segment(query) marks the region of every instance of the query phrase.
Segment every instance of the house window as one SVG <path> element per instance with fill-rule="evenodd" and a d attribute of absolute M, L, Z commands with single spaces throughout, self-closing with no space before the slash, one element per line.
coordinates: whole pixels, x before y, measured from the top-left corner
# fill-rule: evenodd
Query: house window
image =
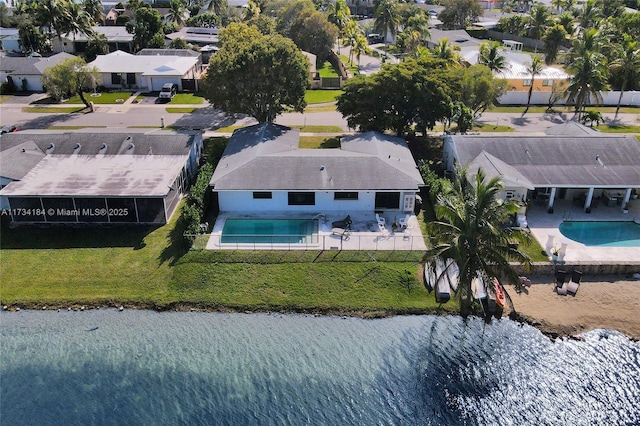
<path fill-rule="evenodd" d="M 111 84 L 112 84 L 116 85 L 121 84 L 122 79 L 120 74 L 118 73 L 111 73 Z"/>
<path fill-rule="evenodd" d="M 375 201 L 375 209 L 400 209 L 400 192 L 376 192 Z"/>
<path fill-rule="evenodd" d="M 253 199 L 272 199 L 272 192 L 253 192 Z"/>
<path fill-rule="evenodd" d="M 542 85 L 544 86 L 551 87 L 553 84 L 553 80 L 549 79 L 545 79 L 544 81 L 543 79 Z"/>
<path fill-rule="evenodd" d="M 358 192 L 335 192 L 334 195 L 334 200 L 358 200 Z"/>
<path fill-rule="evenodd" d="M 523 86 L 531 86 L 532 82 L 531 79 L 527 79 L 523 80 Z"/>
<path fill-rule="evenodd" d="M 136 83 L 136 78 L 135 73 L 127 73 L 126 77 L 126 81 L 128 85 L 135 85 Z"/>
<path fill-rule="evenodd" d="M 315 205 L 315 192 L 288 192 L 288 205 Z"/>

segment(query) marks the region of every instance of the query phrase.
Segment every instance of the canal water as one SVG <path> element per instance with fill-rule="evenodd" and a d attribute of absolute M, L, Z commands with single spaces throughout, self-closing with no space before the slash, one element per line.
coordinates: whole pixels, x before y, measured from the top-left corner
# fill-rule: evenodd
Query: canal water
<path fill-rule="evenodd" d="M 454 316 L 404 316 L 371 320 L 352 318 L 275 314 L 180 313 L 103 309 L 80 312 L 26 311 L 0 314 L 0 423 L 10 425 L 137 425 L 141 424 L 288 425 L 560 425 L 640 425 L 640 344 L 614 331 L 598 330 L 583 334 L 584 341 L 566 340 L 551 341 L 534 328 L 504 319 L 487 326 L 476 318 L 466 321 Z"/>

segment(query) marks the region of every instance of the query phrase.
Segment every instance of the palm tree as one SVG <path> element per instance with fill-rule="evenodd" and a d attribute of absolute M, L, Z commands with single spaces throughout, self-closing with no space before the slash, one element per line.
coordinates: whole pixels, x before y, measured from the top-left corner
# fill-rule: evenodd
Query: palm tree
<path fill-rule="evenodd" d="M 594 0 L 587 0 L 580 12 L 578 17 L 578 21 L 582 29 L 595 28 L 597 24 L 601 18 L 601 14 L 600 10 L 596 4 Z"/>
<path fill-rule="evenodd" d="M 546 64 L 549 65 L 553 64 L 557 58 L 560 46 L 562 42 L 566 40 L 567 33 L 563 26 L 559 24 L 557 24 L 548 29 L 545 34 L 543 39 L 545 43 L 545 47 L 546 51 L 545 60 Z"/>
<path fill-rule="evenodd" d="M 614 45 L 613 52 L 613 57 L 615 58 L 610 65 L 612 71 L 620 73 L 622 77 L 622 81 L 620 94 L 614 118 L 616 121 L 619 111 L 623 95 L 628 83 L 633 76 L 637 76 L 640 72 L 640 46 L 637 40 L 634 40 L 629 34 L 624 34 L 622 42 Z"/>
<path fill-rule="evenodd" d="M 460 54 L 459 55 L 460 47 L 458 46 L 452 46 L 446 37 L 440 40 L 436 46 L 432 49 L 432 53 L 434 57 L 445 60 L 449 64 L 454 67 L 458 67 L 462 66 L 462 60 Z"/>
<path fill-rule="evenodd" d="M 62 18 L 66 4 L 66 2 L 55 0 L 44 0 L 35 4 L 35 14 L 34 21 L 38 23 L 41 28 L 47 28 L 50 37 L 54 31 L 62 45 L 61 37 L 62 31 Z"/>
<path fill-rule="evenodd" d="M 575 103 L 575 110 L 579 119 L 585 105 L 591 103 L 591 95 L 598 102 L 602 102 L 602 97 L 600 92 L 608 88 L 608 70 L 605 64 L 605 59 L 603 55 L 597 52 L 591 51 L 586 51 L 580 56 L 574 59 L 568 68 L 573 75 L 567 91 L 568 96 L 567 101 Z"/>
<path fill-rule="evenodd" d="M 550 13 L 548 8 L 543 5 L 538 5 L 530 11 L 530 15 L 528 21 L 529 35 L 533 38 L 539 40 L 544 33 L 550 21 Z"/>
<path fill-rule="evenodd" d="M 358 67 L 360 67 L 360 58 L 362 54 L 369 54 L 370 50 L 368 46 L 368 40 L 363 34 L 359 34 L 356 38 L 351 50 L 352 54 L 356 56 Z"/>
<path fill-rule="evenodd" d="M 502 47 L 499 42 L 493 41 L 480 44 L 478 62 L 481 64 L 486 66 L 494 72 L 498 73 L 503 71 L 508 68 L 508 63 L 505 56 L 502 52 Z"/>
<path fill-rule="evenodd" d="M 452 191 L 445 194 L 438 194 L 435 211 L 437 220 L 427 224 L 432 248 L 427 251 L 427 267 L 435 271 L 435 263 L 452 259 L 459 267 L 458 285 L 455 296 L 459 303 L 461 315 L 467 317 L 473 302 L 471 282 L 479 275 L 488 280 L 504 276 L 507 281 L 519 286 L 520 282 L 517 272 L 509 262 L 513 261 L 529 265 L 530 259 L 509 243 L 514 240 L 526 242 L 530 239 L 522 230 L 502 226 L 508 219 L 509 215 L 514 214 L 518 211 L 518 207 L 513 201 L 501 202 L 499 195 L 504 188 L 498 177 L 487 180 L 481 168 L 471 179 L 465 170 L 458 171 L 458 175 L 452 184 Z M 487 286 L 487 292 L 493 292 L 493 286 Z"/>
<path fill-rule="evenodd" d="M 375 10 L 375 16 L 374 27 L 377 32 L 384 35 L 386 42 L 387 34 L 396 35 L 398 27 L 401 21 L 401 17 L 396 6 L 398 5 L 397 0 L 381 0 Z"/>
<path fill-rule="evenodd" d="M 332 2 L 327 9 L 327 20 L 335 25 L 338 29 L 338 37 L 339 39 L 343 37 L 344 31 L 346 26 L 350 20 L 350 11 L 347 5 L 345 0 L 336 0 L 335 6 Z M 338 40 L 338 50 L 341 43 Z"/>
<path fill-rule="evenodd" d="M 185 16 L 186 9 L 184 5 L 181 0 L 171 0 L 169 10 L 167 15 L 169 22 L 174 23 L 180 27 L 184 25 L 185 21 Z"/>
<path fill-rule="evenodd" d="M 531 76 L 531 82 L 528 93 L 528 97 L 527 106 L 524 113 L 528 112 L 534 86 L 534 82 L 536 75 L 541 73 L 545 66 L 541 56 L 536 55 L 532 57 L 532 63 L 527 67 L 527 71 Z"/>
<path fill-rule="evenodd" d="M 102 5 L 101 0 L 84 0 L 82 4 L 84 10 L 93 20 L 96 24 L 102 22 L 103 16 L 104 7 Z"/>
<path fill-rule="evenodd" d="M 572 14 L 568 12 L 566 12 L 557 17 L 557 24 L 561 25 L 565 30 L 570 37 L 572 37 L 575 31 L 575 20 Z"/>
<path fill-rule="evenodd" d="M 227 4 L 227 0 L 209 0 L 207 8 L 207 10 L 211 12 L 212 10 L 216 15 L 220 15 L 223 11 Z"/>
<path fill-rule="evenodd" d="M 87 13 L 79 3 L 71 2 L 66 5 L 61 17 L 59 27 L 61 32 L 64 32 L 68 34 L 72 34 L 74 42 L 77 34 L 82 33 L 91 36 L 94 32 L 92 28 L 94 22 L 90 15 Z"/>

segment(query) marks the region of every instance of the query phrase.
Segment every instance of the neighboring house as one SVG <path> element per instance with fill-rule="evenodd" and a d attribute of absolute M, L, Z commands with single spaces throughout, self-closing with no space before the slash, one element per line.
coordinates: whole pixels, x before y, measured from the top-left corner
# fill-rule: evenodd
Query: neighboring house
<path fill-rule="evenodd" d="M 180 91 L 184 89 L 183 80 L 196 80 L 200 74 L 200 57 L 189 54 L 186 56 L 153 54 L 149 55 L 134 55 L 121 51 L 117 51 L 106 55 L 100 55 L 89 65 L 97 68 L 101 76 L 98 81 L 98 85 L 113 89 L 123 88 L 150 91 L 159 91 L 165 83 L 177 84 Z"/>
<path fill-rule="evenodd" d="M 500 72 L 494 72 L 494 77 L 502 79 L 506 79 L 508 83 L 507 91 L 529 91 L 533 79 L 533 91 L 538 92 L 547 91 L 551 91 L 555 82 L 557 89 L 561 90 L 567 88 L 571 76 L 561 69 L 556 67 L 545 65 L 541 72 L 533 78 L 531 73 L 526 69 L 532 64 L 532 58 L 529 54 L 520 53 L 522 48 L 522 43 L 505 40 L 504 42 L 506 47 L 503 51 L 507 64 L 507 68 Z M 474 64 L 478 63 L 479 53 L 479 48 L 465 48 L 460 52 L 463 59 L 470 64 Z M 511 45 L 515 50 L 508 50 Z"/>
<path fill-rule="evenodd" d="M 133 52 L 133 34 L 127 32 L 126 28 L 122 26 L 95 26 L 91 28 L 95 34 L 103 34 L 107 39 L 110 52 L 118 51 Z M 52 39 L 52 47 L 54 52 L 81 53 L 85 52 L 87 44 L 92 37 L 82 32 L 77 33 L 71 33 L 65 34 L 59 39 L 57 36 Z"/>
<path fill-rule="evenodd" d="M 184 27 L 178 31 L 165 35 L 168 40 L 183 39 L 188 43 L 200 46 L 212 45 L 217 46 L 219 43 L 219 34 L 220 30 L 217 28 Z"/>
<path fill-rule="evenodd" d="M 0 206 L 9 210 L 13 222 L 31 223 L 166 223 L 196 175 L 199 160 L 202 153 L 202 132 L 155 132 L 151 133 L 115 132 L 111 130 L 103 133 L 39 131 L 25 131 L 3 135 L 0 139 L 0 158 L 2 185 L 0 192 Z"/>
<path fill-rule="evenodd" d="M 474 174 L 480 166 L 489 178 L 497 176 L 503 180 L 506 189 L 502 195 L 505 199 L 514 198 L 524 201 L 536 199 L 547 204 L 548 211 L 553 212 L 555 199 L 568 199 L 580 204 L 588 213 L 596 202 L 610 206 L 623 206 L 628 203 L 633 191 L 640 192 L 640 168 L 637 163 L 640 158 L 640 144 L 635 137 L 612 134 L 603 134 L 574 122 L 570 122 L 547 129 L 544 135 L 532 134 L 450 135 L 444 137 L 443 162 L 448 173 L 455 173 L 455 165 L 468 166 L 468 174 Z"/>
<path fill-rule="evenodd" d="M 67 53 L 59 53 L 49 57 L 2 57 L 0 61 L 0 83 L 12 81 L 18 91 L 42 92 L 44 90 L 42 82 L 42 74 L 45 69 L 58 64 L 66 59 L 75 57 Z"/>
<path fill-rule="evenodd" d="M 116 26 L 117 20 L 119 16 L 123 15 L 128 16 L 131 21 L 133 21 L 135 17 L 135 12 L 131 10 L 123 9 L 119 9 L 114 7 L 109 9 L 109 11 L 105 14 L 104 23 L 105 26 Z M 160 14 L 163 24 L 170 23 L 170 8 L 154 8 Z M 191 16 L 189 10 L 185 8 L 183 15 L 184 22 Z"/>
<path fill-rule="evenodd" d="M 210 186 L 216 197 L 219 210 L 248 213 L 265 212 L 373 212 L 413 212 L 417 192 L 424 183 L 406 142 L 402 139 L 374 132 L 359 134 L 342 138 L 340 148 L 326 149 L 298 149 L 299 130 L 270 123 L 265 123 L 235 130 L 211 179 Z"/>
<path fill-rule="evenodd" d="M 0 50 L 7 52 L 21 52 L 22 50 L 19 41 L 19 30 L 15 28 L 6 28 L 0 27 Z"/>
<path fill-rule="evenodd" d="M 317 70 L 317 65 L 316 67 L 317 60 L 317 56 L 309 52 L 303 51 L 302 52 L 307 58 L 310 64 L 309 78 L 312 88 L 321 88 L 321 78 Z"/>

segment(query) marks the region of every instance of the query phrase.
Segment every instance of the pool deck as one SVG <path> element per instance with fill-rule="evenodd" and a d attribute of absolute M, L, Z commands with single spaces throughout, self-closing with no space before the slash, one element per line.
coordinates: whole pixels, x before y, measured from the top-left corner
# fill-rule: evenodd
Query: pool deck
<path fill-rule="evenodd" d="M 566 249 L 563 257 L 561 252 L 558 261 L 562 263 L 590 263 L 613 264 L 634 262 L 640 264 L 640 247 L 609 247 L 587 246 L 583 244 L 569 239 L 561 234 L 559 227 L 564 220 L 579 221 L 627 221 L 640 220 L 640 200 L 633 200 L 630 204 L 628 213 L 622 213 L 620 206 L 607 207 L 602 205 L 593 209 L 591 214 L 585 213 L 582 208 L 576 206 L 569 200 L 556 200 L 553 214 L 547 213 L 546 206 L 532 205 L 529 209 L 527 216 L 528 224 L 532 233 L 545 250 L 549 251 L 551 247 L 560 247 L 565 244 Z"/>
<path fill-rule="evenodd" d="M 217 218 L 205 249 L 211 250 L 238 249 L 261 250 L 401 250 L 427 250 L 416 216 L 411 215 L 409 220 L 407 229 L 403 232 L 393 232 L 388 224 L 387 230 L 383 232 L 378 228 L 374 212 L 341 212 L 319 213 L 265 212 L 247 214 L 246 212 L 225 212 L 219 214 Z M 301 244 L 253 243 L 220 243 L 221 236 L 225 221 L 230 218 L 273 219 L 315 219 L 319 220 L 318 241 L 313 243 Z M 349 214 L 352 222 L 349 232 L 343 236 L 332 234 L 332 222 L 344 219 Z M 394 217 L 385 217 L 389 224 L 393 222 Z M 403 215 L 399 215 L 395 217 L 399 219 Z"/>

